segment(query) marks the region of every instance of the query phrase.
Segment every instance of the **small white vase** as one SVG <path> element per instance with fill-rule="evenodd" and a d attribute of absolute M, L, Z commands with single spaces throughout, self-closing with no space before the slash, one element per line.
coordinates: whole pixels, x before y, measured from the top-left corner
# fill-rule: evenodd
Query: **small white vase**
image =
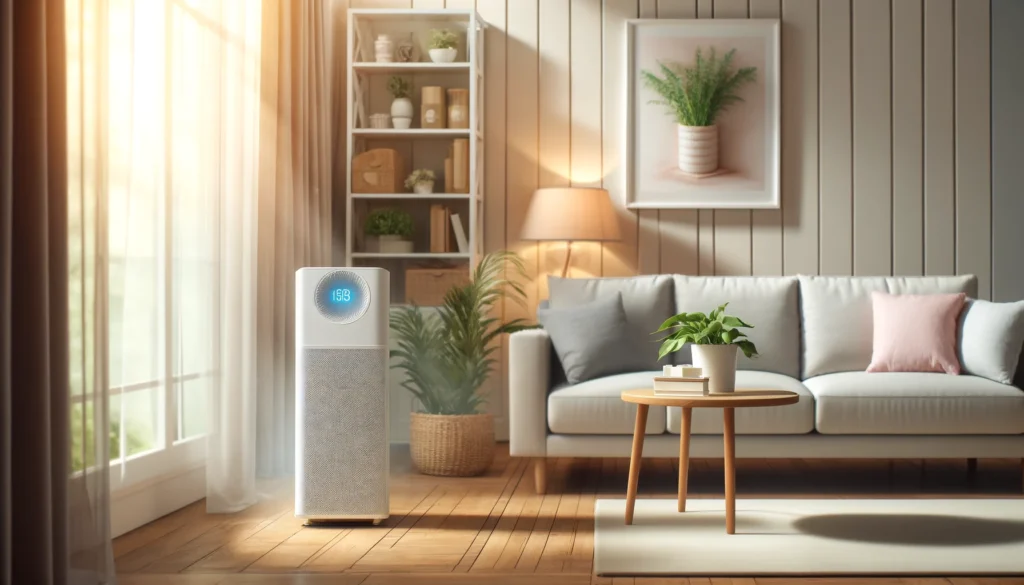
<path fill-rule="evenodd" d="M 392 124 L 393 128 L 398 129 L 408 129 L 411 127 L 412 119 L 411 117 L 392 117 Z"/>
<path fill-rule="evenodd" d="M 701 175 L 715 172 L 718 168 L 718 126 L 688 126 L 678 125 L 677 137 L 678 145 L 678 168 L 685 173 L 696 175 Z"/>
<path fill-rule="evenodd" d="M 449 63 L 454 62 L 458 51 L 454 48 L 433 49 L 433 48 L 428 51 L 432 62 L 437 63 Z"/>
<path fill-rule="evenodd" d="M 375 60 L 377 62 L 393 62 L 393 50 L 394 46 L 393 42 L 388 35 L 380 34 L 374 42 Z"/>
<path fill-rule="evenodd" d="M 413 191 L 414 193 L 422 195 L 428 195 L 433 193 L 434 181 L 421 181 L 414 184 Z"/>
<path fill-rule="evenodd" d="M 691 346 L 693 366 L 702 368 L 702 375 L 709 378 L 709 393 L 732 393 L 735 389 L 735 380 L 738 358 L 737 345 L 699 345 L 695 344 Z"/>
<path fill-rule="evenodd" d="M 408 97 L 401 97 L 393 100 L 390 110 L 392 118 L 412 118 L 414 114 L 414 110 L 412 102 Z"/>

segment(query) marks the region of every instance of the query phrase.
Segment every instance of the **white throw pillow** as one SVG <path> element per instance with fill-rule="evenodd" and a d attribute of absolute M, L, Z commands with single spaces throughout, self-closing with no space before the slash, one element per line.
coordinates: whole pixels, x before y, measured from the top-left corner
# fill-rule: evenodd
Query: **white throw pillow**
<path fill-rule="evenodd" d="M 979 376 L 1005 384 L 1012 384 L 1024 343 L 1024 301 L 1009 303 L 995 303 L 983 300 L 969 299 L 965 305 L 960 317 L 958 347 L 959 357 L 964 373 Z"/>

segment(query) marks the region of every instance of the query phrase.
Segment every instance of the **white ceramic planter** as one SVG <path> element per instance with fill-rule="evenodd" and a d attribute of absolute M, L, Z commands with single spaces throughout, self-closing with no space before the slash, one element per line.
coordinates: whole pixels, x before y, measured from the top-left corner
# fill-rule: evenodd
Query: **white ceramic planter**
<path fill-rule="evenodd" d="M 403 97 L 394 99 L 391 105 L 391 114 L 392 118 L 406 118 L 411 119 L 414 114 L 414 110 L 412 102 L 408 97 Z"/>
<path fill-rule="evenodd" d="M 370 238 L 368 243 L 371 252 L 390 254 L 407 254 L 413 252 L 413 242 L 410 240 L 404 240 L 400 235 L 385 235 Z"/>
<path fill-rule="evenodd" d="M 702 368 L 702 375 L 709 378 L 709 393 L 732 393 L 735 389 L 735 379 L 738 356 L 738 345 L 695 345 L 691 346 L 693 366 Z"/>
<path fill-rule="evenodd" d="M 678 125 L 678 168 L 686 173 L 696 175 L 712 173 L 718 169 L 718 126 L 688 126 Z"/>
<path fill-rule="evenodd" d="M 433 48 L 428 51 L 432 62 L 437 63 L 449 63 L 454 62 L 458 51 L 454 48 L 434 49 Z"/>
<path fill-rule="evenodd" d="M 422 195 L 428 195 L 433 193 L 434 183 L 433 181 L 422 181 L 414 184 L 413 191 L 414 193 Z"/>

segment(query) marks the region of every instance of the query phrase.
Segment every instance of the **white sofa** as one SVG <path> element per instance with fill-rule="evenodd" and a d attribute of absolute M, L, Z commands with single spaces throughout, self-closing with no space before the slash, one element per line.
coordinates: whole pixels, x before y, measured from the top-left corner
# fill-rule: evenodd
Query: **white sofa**
<path fill-rule="evenodd" d="M 737 387 L 786 389 L 800 394 L 799 403 L 778 407 L 736 410 L 736 454 L 742 458 L 1024 458 L 1024 394 L 1020 367 L 1013 387 L 975 376 L 928 373 L 865 373 L 871 357 L 872 333 L 871 291 L 910 293 L 977 292 L 974 276 L 885 278 L 879 277 L 704 277 L 662 275 L 573 281 L 552 279 L 550 306 L 581 303 L 620 291 L 627 313 L 657 305 L 651 291 L 672 296 L 661 312 L 706 311 L 729 301 L 728 312 L 756 325 L 749 333 L 761 355 L 753 360 L 740 356 Z M 651 342 L 652 362 L 649 370 L 616 374 L 568 386 L 547 332 L 538 328 L 511 335 L 509 353 L 510 453 L 514 456 L 538 458 L 534 473 L 538 492 L 544 492 L 546 457 L 629 457 L 636 407 L 619 400 L 621 390 L 650 387 L 652 377 L 660 370 L 653 336 Z M 650 407 L 643 455 L 647 457 L 677 457 L 680 416 L 679 408 Z M 722 457 L 722 417 L 720 409 L 693 409 L 691 453 L 692 457 Z M 689 363 L 688 350 L 674 356 L 671 363 Z"/>

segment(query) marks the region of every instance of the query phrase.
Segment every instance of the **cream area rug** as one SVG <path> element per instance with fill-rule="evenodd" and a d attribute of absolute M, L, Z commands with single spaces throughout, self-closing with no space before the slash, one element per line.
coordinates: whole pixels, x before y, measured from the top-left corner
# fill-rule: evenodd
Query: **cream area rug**
<path fill-rule="evenodd" d="M 595 573 L 602 575 L 758 576 L 781 575 L 965 575 L 1024 574 L 1024 499 L 737 499 L 736 535 L 726 535 L 723 500 L 719 499 L 690 499 L 686 513 L 677 513 L 675 499 L 643 499 L 636 502 L 633 525 L 624 525 L 625 500 L 597 500 L 595 512 Z"/>

